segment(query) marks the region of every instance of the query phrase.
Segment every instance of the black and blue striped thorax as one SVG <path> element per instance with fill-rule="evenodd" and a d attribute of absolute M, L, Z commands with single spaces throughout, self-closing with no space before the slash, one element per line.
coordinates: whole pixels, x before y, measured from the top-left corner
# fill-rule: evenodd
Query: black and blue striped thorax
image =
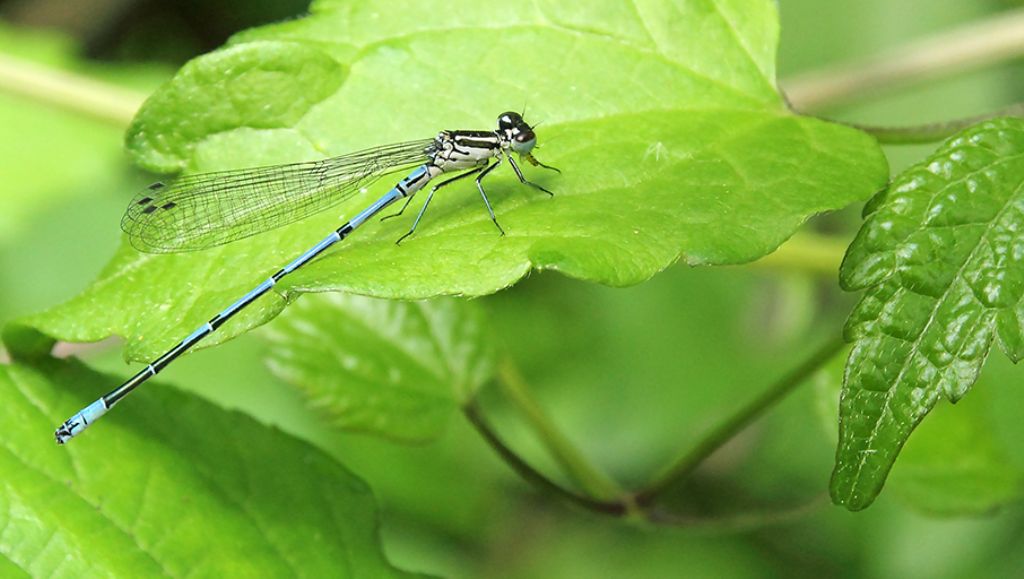
<path fill-rule="evenodd" d="M 485 165 L 492 159 L 500 154 L 504 150 L 502 139 L 495 131 L 456 130 L 454 131 L 443 131 L 438 134 L 428 152 L 432 165 L 444 172 L 463 170 Z"/>

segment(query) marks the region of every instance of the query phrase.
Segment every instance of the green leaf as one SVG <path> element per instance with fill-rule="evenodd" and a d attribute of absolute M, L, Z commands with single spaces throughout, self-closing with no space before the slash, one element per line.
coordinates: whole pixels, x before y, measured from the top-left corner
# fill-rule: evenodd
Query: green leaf
<path fill-rule="evenodd" d="M 293 292 L 338 291 L 401 299 L 488 294 L 513 284 L 533 269 L 553 269 L 573 277 L 616 286 L 640 283 L 680 259 L 690 264 L 730 264 L 750 261 L 774 250 L 810 216 L 865 199 L 885 183 L 886 163 L 874 139 L 855 130 L 790 113 L 775 88 L 774 55 L 778 33 L 776 7 L 770 0 L 653 1 L 640 4 L 552 2 L 542 4 L 450 2 L 441 7 L 415 2 L 315 3 L 310 17 L 250 31 L 235 38 L 228 47 L 191 62 L 145 105 L 128 136 L 129 149 L 141 165 L 156 169 L 212 170 L 337 155 L 373 145 L 430 136 L 445 128 L 492 128 L 499 112 L 528 105 L 527 118 L 539 122 L 540 159 L 563 169 L 562 175 L 532 169 L 528 177 L 557 192 L 553 200 L 519 184 L 507 169 L 486 181 L 507 236 L 498 236 L 472 186 L 454 186 L 436 200 L 415 236 L 399 247 L 392 243 L 410 227 L 411 218 L 368 224 L 341 247 L 283 280 L 276 290 L 204 343 L 211 346 L 275 317 Z M 388 188 L 392 178 L 337 210 L 222 248 L 182 255 L 140 255 L 125 244 L 83 295 L 27 322 L 64 340 L 93 341 L 115 333 L 127 337 L 127 358 L 146 359 L 156 355 L 325 235 Z"/>
<path fill-rule="evenodd" d="M 402 441 L 422 442 L 440 435 L 454 411 L 494 374 L 494 348 L 483 328 L 482 313 L 473 302 L 445 299 L 421 302 L 399 302 L 339 294 L 306 296 L 262 334 L 274 345 L 267 363 L 275 375 L 300 389 L 312 405 L 326 412 L 335 426 L 343 429 L 369 432 Z"/>
<path fill-rule="evenodd" d="M 102 424 L 66 447 L 57 447 L 49 433 L 55 425 L 89 400 L 67 392 L 99 392 L 117 380 L 91 371 L 79 363 L 47 359 L 34 366 L 18 365 L 0 366 L 0 420 L 5 426 L 0 461 L 4 489 L 0 494 L 1 561 L 32 576 L 147 576 L 151 575 L 408 577 L 390 565 L 380 552 L 374 497 L 364 483 L 321 451 L 250 419 L 164 387 L 152 389 L 108 416 Z"/>
<path fill-rule="evenodd" d="M 854 511 L 868 506 L 879 492 L 906 438 L 942 396 L 954 402 L 964 395 L 976 379 L 996 334 L 1005 353 L 1016 361 L 1024 351 L 1021 330 L 1024 271 L 1021 232 L 1024 228 L 1024 120 L 998 119 L 975 126 L 950 140 L 926 161 L 907 170 L 869 204 L 864 225 L 848 252 L 841 271 L 841 282 L 847 290 L 868 290 L 847 321 L 846 336 L 854 345 L 847 363 L 840 415 L 840 438 L 831 490 L 834 501 Z"/>
<path fill-rule="evenodd" d="M 342 65 L 320 50 L 291 42 L 253 42 L 228 47 L 186 64 L 168 85 L 151 97 L 137 116 L 128 132 L 127 148 L 138 156 L 143 165 L 157 172 L 175 172 L 186 168 L 186 163 L 195 144 L 223 132 L 241 128 L 271 130 L 292 128 L 316 105 L 338 90 L 343 84 L 345 71 Z"/>
<path fill-rule="evenodd" d="M 1024 494 L 1024 470 L 1015 464 L 1008 452 L 1007 442 L 1013 445 L 1014 439 L 1001 432 L 992 415 L 993 397 L 987 394 L 1009 378 L 997 369 L 986 368 L 975 394 L 955 406 L 938 403 L 927 421 L 923 422 L 908 441 L 886 484 L 890 491 L 903 502 L 917 510 L 933 515 L 956 516 L 984 514 L 1020 499 Z M 844 361 L 848 352 L 842 352 L 814 377 L 815 392 L 821 423 L 834 442 L 838 437 L 836 417 L 839 413 Z"/>

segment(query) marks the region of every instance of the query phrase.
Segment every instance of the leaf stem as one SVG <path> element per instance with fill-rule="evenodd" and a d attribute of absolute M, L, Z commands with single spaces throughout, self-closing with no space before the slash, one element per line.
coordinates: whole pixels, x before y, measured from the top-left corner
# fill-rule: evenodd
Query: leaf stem
<path fill-rule="evenodd" d="M 705 516 L 701 517 L 683 516 L 662 512 L 657 509 L 651 509 L 648 513 L 648 521 L 658 525 L 683 527 L 690 531 L 709 533 L 728 533 L 733 534 L 774 525 L 784 524 L 801 518 L 814 512 L 829 503 L 827 493 L 821 493 L 814 497 L 793 506 L 783 507 L 772 510 L 763 510 L 713 517 Z"/>
<path fill-rule="evenodd" d="M 115 126 L 120 129 L 128 125 L 146 97 L 142 94 L 77 74 L 46 67 L 27 61 L 0 54 L 0 90 L 36 101 L 52 105 L 58 108 L 85 115 Z"/>
<path fill-rule="evenodd" d="M 822 366 L 834 357 L 844 347 L 845 343 L 840 336 L 836 336 L 817 350 L 803 363 L 777 381 L 757 397 L 741 408 L 729 419 L 721 423 L 699 442 L 696 447 L 684 455 L 652 483 L 635 494 L 636 501 L 641 506 L 649 504 L 674 484 L 690 475 L 702 462 L 748 426 L 763 413 L 805 381 Z"/>
<path fill-rule="evenodd" d="M 485 420 L 480 410 L 477 400 L 473 397 L 462 409 L 471 423 L 490 445 L 512 469 L 524 479 L 532 483 L 556 496 L 589 510 L 609 515 L 620 516 L 626 513 L 629 509 L 628 505 L 622 501 L 612 500 L 608 501 L 591 498 L 574 492 L 564 488 L 552 481 L 527 463 L 503 442 Z"/>
<path fill-rule="evenodd" d="M 576 493 L 559 485 L 531 466 L 506 445 L 485 420 L 478 403 L 474 397 L 462 408 L 469 421 L 488 443 L 515 472 L 526 481 L 559 498 L 593 512 L 616 517 L 631 517 L 635 520 L 646 521 L 655 525 L 680 527 L 710 533 L 737 532 L 786 523 L 800 518 L 816 510 L 826 503 L 824 493 L 807 502 L 790 507 L 718 517 L 695 517 L 678 515 L 656 507 L 643 508 L 638 504 L 639 495 L 624 494 L 614 500 L 600 500 Z"/>
<path fill-rule="evenodd" d="M 798 110 L 815 110 L 855 100 L 864 96 L 937 77 L 989 65 L 1024 54 L 1024 8 L 1001 13 L 991 18 L 970 23 L 956 29 L 904 44 L 890 52 L 847 65 L 801 74 L 782 83 L 788 97 Z"/>
<path fill-rule="evenodd" d="M 913 126 L 897 127 L 888 127 L 868 125 L 831 120 L 829 122 L 839 122 L 873 135 L 880 143 L 894 145 L 931 143 L 943 140 L 969 127 L 985 120 L 1000 117 L 1024 117 L 1024 103 L 1016 103 L 995 112 L 942 122 L 930 123 Z"/>
<path fill-rule="evenodd" d="M 618 484 L 594 466 L 557 427 L 531 395 L 525 380 L 512 361 L 506 357 L 499 363 L 498 370 L 499 384 L 503 391 L 522 413 L 535 430 L 543 444 L 567 475 L 589 495 L 604 500 L 611 500 L 622 497 L 625 493 Z"/>
<path fill-rule="evenodd" d="M 841 237 L 807 232 L 802 232 L 794 235 L 776 250 L 753 263 L 753 265 L 760 267 L 793 270 L 835 279 L 838 275 L 840 265 L 850 240 Z"/>

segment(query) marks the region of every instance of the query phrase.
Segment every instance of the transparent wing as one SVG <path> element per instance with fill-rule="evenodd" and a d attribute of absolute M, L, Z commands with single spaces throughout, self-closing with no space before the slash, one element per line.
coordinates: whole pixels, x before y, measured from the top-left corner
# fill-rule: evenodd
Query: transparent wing
<path fill-rule="evenodd" d="M 428 139 L 369 149 L 343 156 L 308 162 L 183 176 L 167 184 L 156 183 L 134 197 L 120 223 L 136 250 L 153 253 L 196 251 L 228 243 L 294 222 L 338 204 L 383 175 L 427 160 L 434 140 Z"/>

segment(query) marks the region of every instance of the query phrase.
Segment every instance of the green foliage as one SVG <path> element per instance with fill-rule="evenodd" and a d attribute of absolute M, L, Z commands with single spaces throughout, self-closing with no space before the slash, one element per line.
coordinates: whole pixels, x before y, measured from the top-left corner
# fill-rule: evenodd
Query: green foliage
<path fill-rule="evenodd" d="M 341 574 L 380 576 L 397 573 L 381 554 L 369 485 L 387 510 L 386 557 L 409 569 L 442 569 L 453 576 L 734 575 L 861 573 L 910 576 L 1012 575 L 1024 560 L 1011 547 L 985 558 L 992 545 L 1019 544 L 1019 514 L 943 524 L 917 518 L 888 501 L 857 517 L 824 508 L 763 532 L 775 507 L 789 508 L 820 492 L 831 461 L 842 367 L 823 377 L 817 401 L 800 389 L 670 489 L 648 510 L 727 532 L 710 535 L 639 529 L 537 499 L 453 411 L 473 395 L 511 450 L 558 483 L 573 483 L 508 391 L 480 388 L 492 377 L 497 349 L 521 370 L 536 404 L 584 459 L 628 489 L 642 488 L 674 458 L 700 446 L 836 326 L 834 282 L 754 268 L 671 268 L 670 264 L 740 264 L 771 252 L 811 215 L 862 201 L 885 182 L 885 162 L 875 141 L 857 131 L 792 114 L 775 91 L 776 8 L 769 0 L 654 0 L 635 3 L 421 3 L 315 2 L 312 16 L 241 33 L 225 48 L 190 62 L 148 102 L 128 133 L 128 150 L 139 165 L 162 172 L 193 172 L 312 159 L 429 135 L 440 128 L 489 128 L 500 111 L 522 108 L 539 127 L 541 159 L 564 170 L 561 176 L 527 168 L 529 177 L 556 191 L 554 200 L 521 187 L 505 166 L 487 184 L 508 237 L 497 237 L 471 185 L 451 187 L 436 199 L 416 237 L 395 248 L 412 219 L 373 223 L 266 296 L 203 345 L 214 345 L 277 317 L 262 335 L 174 363 L 167 376 L 273 428 L 159 387 L 146 389 L 69 448 L 53 448 L 49 433 L 56 422 L 119 381 L 45 355 L 54 342 L 126 336 L 126 358 L 153 358 L 385 190 L 397 175 L 325 215 L 223 248 L 189 255 L 142 256 L 123 244 L 91 287 L 65 305 L 4 328 L 14 365 L 0 366 L 0 421 L 8 425 L 0 498 L 0 574 Z M 994 334 L 1011 354 L 1021 352 L 1015 302 L 979 310 L 969 272 L 950 273 L 991 207 L 970 205 L 967 223 L 934 231 L 912 227 L 922 199 L 898 207 L 893 189 L 870 206 L 868 224 L 854 248 L 843 275 L 869 292 L 849 324 L 861 355 L 847 385 L 837 485 L 852 457 L 867 459 L 846 506 L 861 508 L 873 499 L 898 452 L 887 495 L 914 510 L 945 515 L 982 514 L 1021 498 L 1024 467 L 1019 412 L 1024 396 L 1006 358 L 992 356 L 974 394 L 954 407 L 937 398 L 962 395 L 988 350 L 934 371 L 947 381 L 902 378 L 887 407 L 850 386 L 887 379 L 894 362 L 926 360 L 938 350 L 904 350 L 885 333 L 914 332 L 927 317 L 926 344 L 956 347 L 947 310 L 906 303 L 885 289 L 962 288 L 956 314 L 990 336 L 962 342 L 976 347 Z M 132 190 L 110 137 L 70 114 L 4 98 L 0 118 L 21 135 L 6 147 L 0 195 L 0 237 L 5 314 L 63 299 L 112 247 L 118 213 Z M 889 2 L 841 2 L 823 28 L 818 1 L 785 2 L 786 15 L 804 14 L 806 28 L 789 22 L 786 47 L 804 63 L 853 56 L 877 51 L 876 33 L 896 41 L 982 13 L 977 4 L 928 11 L 916 0 L 891 11 L 924 16 L 892 27 L 867 24 Z M 1004 77 L 961 78 L 968 101 L 945 94 L 928 110 L 917 90 L 836 116 L 899 124 L 994 109 Z M 0 28 L 0 51 L 35 53 L 61 67 L 76 66 L 65 45 L 10 40 Z M 541 268 L 614 287 L 636 284 L 669 267 L 649 282 L 623 291 L 542 274 L 500 295 L 473 302 L 435 296 L 490 294 Z M 977 163 L 984 150 L 959 158 L 947 147 L 920 173 L 925 195 L 942 172 Z M 1011 148 L 978 167 L 1011 200 L 1016 154 Z M 859 454 L 857 429 L 873 416 L 887 429 Z M 860 225 L 842 214 L 818 222 L 836 234 Z M 928 153 L 906 148 L 886 153 L 894 167 Z M 97 367 L 124 369 L 110 350 L 87 356 Z M 815 401 L 829 422 L 829 437 L 807 416 Z M 887 210 L 905 230 L 906 240 L 880 226 Z M 1015 292 L 1018 272 L 1008 268 L 991 275 Z M 355 476 L 291 435 L 310 441 L 359 474 Z M 332 290 L 377 296 L 431 301 L 389 302 Z M 88 163 L 106 143 L 105 167 Z M 935 400 L 931 417 L 905 438 Z M 729 524 L 752 530 L 736 537 Z"/>
<path fill-rule="evenodd" d="M 308 114 L 311 108 L 337 91 L 343 84 L 345 68 L 322 52 L 296 43 L 274 42 L 254 42 L 228 47 L 188 63 L 175 76 L 172 82 L 149 98 L 128 131 L 127 148 L 137 154 L 140 164 L 154 171 L 168 173 L 184 170 L 193 147 L 214 135 L 243 128 L 268 130 L 292 128 Z"/>
<path fill-rule="evenodd" d="M 1014 362 L 1024 357 L 1024 273 L 1021 230 L 1024 225 L 1022 186 L 1024 182 L 1024 120 L 1001 119 L 979 124 L 949 141 L 927 160 L 903 173 L 865 208 L 866 220 L 843 263 L 841 282 L 847 290 L 868 290 L 847 321 L 846 337 L 855 344 L 848 361 L 841 406 L 840 439 L 832 485 L 833 500 L 854 510 L 868 506 L 879 492 L 896 457 L 912 430 L 942 397 L 956 403 L 974 383 L 996 335 L 1003 350 Z"/>
<path fill-rule="evenodd" d="M 920 511 L 941 516 L 957 516 L 987 514 L 1024 496 L 1024 467 L 1009 454 L 1006 441 L 1015 439 L 1015 433 L 1000 433 L 1000 422 L 990 409 L 999 402 L 995 391 L 1002 385 L 1007 389 L 1015 387 L 1012 375 L 1001 369 L 986 367 L 973 394 L 955 406 L 939 403 L 908 440 L 886 483 L 887 490 L 904 503 Z M 833 441 L 838 439 L 837 421 L 844 366 L 848 351 L 833 359 L 816 378 L 815 386 L 821 421 Z"/>
<path fill-rule="evenodd" d="M 0 367 L 0 421 L 5 425 L 0 462 L 5 491 L 0 494 L 0 528 L 6 529 L 0 545 L 0 563 L 34 576 L 125 576 L 166 575 L 406 577 L 385 561 L 378 545 L 375 501 L 367 485 L 323 452 L 248 418 L 165 388 L 155 388 L 105 420 L 109 436 L 80 439 L 72 447 L 59 447 L 43 432 L 88 401 L 77 392 L 98 392 L 116 380 L 75 363 L 44 359 L 30 365 L 19 363 Z"/>
<path fill-rule="evenodd" d="M 691 264 L 742 263 L 770 253 L 810 216 L 866 198 L 884 183 L 887 167 L 874 140 L 858 131 L 789 113 L 775 89 L 773 61 L 778 28 L 772 2 L 723 0 L 680 4 L 652 3 L 639 11 L 621 4 L 544 3 L 543 8 L 513 3 L 499 7 L 469 2 L 441 12 L 419 2 L 387 6 L 395 18 L 381 19 L 373 3 L 316 4 L 310 17 L 241 34 L 227 48 L 192 62 L 148 102 L 135 121 L 127 142 L 139 163 L 152 168 L 205 170 L 304 159 L 402 139 L 421 138 L 445 127 L 489 127 L 499 112 L 528 103 L 527 117 L 540 121 L 541 158 L 564 169 L 564 175 L 530 174 L 557 193 L 553 200 L 518 185 L 507 173 L 488 182 L 507 236 L 499 238 L 470 188 L 455 188 L 438 200 L 415 237 L 398 248 L 392 243 L 409 227 L 408 221 L 367 226 L 343 246 L 295 274 L 204 343 L 213 345 L 271 319 L 283 309 L 290 293 L 331 290 L 402 299 L 491 293 L 514 283 L 532 268 L 553 269 L 578 278 L 619 286 L 642 282 L 680 258 Z M 93 341 L 116 333 L 127 338 L 126 357 L 141 360 L 157 355 L 276 268 L 338 225 L 338 212 L 331 212 L 221 249 L 181 255 L 141 255 L 124 245 L 90 288 L 74 300 L 25 321 L 50 335 L 72 341 Z M 382 184 L 341 210 L 349 216 L 389 184 Z M 236 89 L 259 86 L 258 99 Z M 472 53 L 452 68 L 453 57 Z"/>
<path fill-rule="evenodd" d="M 335 426 L 349 430 L 366 431 L 403 441 L 422 441 L 437 437 L 459 405 L 467 400 L 493 374 L 493 345 L 483 328 L 482 314 L 474 304 L 447 299 L 424 302 L 397 302 L 340 294 L 311 295 L 295 304 L 286 316 L 262 334 L 274 345 L 267 363 L 275 374 L 304 392 L 312 405 L 327 412 Z"/>

